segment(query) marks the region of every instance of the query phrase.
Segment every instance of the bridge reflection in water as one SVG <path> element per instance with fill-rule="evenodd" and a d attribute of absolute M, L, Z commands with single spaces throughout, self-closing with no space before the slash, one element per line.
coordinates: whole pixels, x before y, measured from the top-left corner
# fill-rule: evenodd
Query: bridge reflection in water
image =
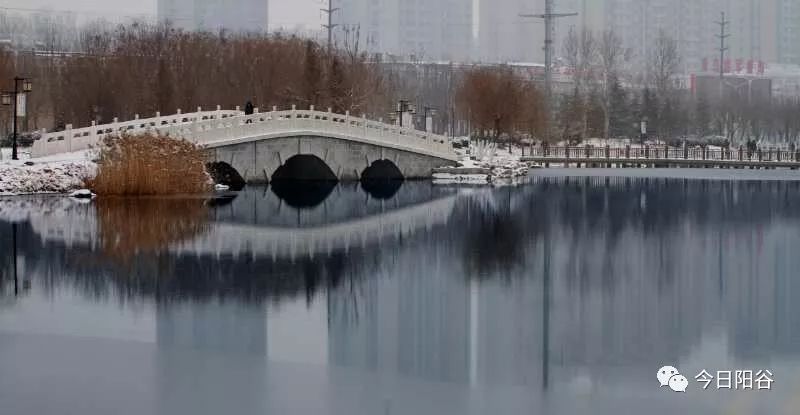
<path fill-rule="evenodd" d="M 358 413 L 600 413 L 640 412 L 669 413 L 688 408 L 693 413 L 719 413 L 717 399 L 691 393 L 674 400 L 654 386 L 653 371 L 668 361 L 693 376 L 702 369 L 769 368 L 782 380 L 771 394 L 752 394 L 753 404 L 765 413 L 785 413 L 800 385 L 792 374 L 800 365 L 800 282 L 795 277 L 800 258 L 792 253 L 800 249 L 800 185 L 793 182 L 746 182 L 627 178 L 541 178 L 519 188 L 476 191 L 464 194 L 419 183 L 406 183 L 391 200 L 374 199 L 356 186 L 338 186 L 322 204 L 301 210 L 287 205 L 268 188 L 247 191 L 226 205 L 209 208 L 208 230 L 169 245 L 169 250 L 137 256 L 134 268 L 111 261 L 91 238 L 57 238 L 59 231 L 45 232 L 34 216 L 22 221 L 21 251 L 35 287 L 28 306 L 52 307 L 69 315 L 56 294 L 79 293 L 78 309 L 100 307 L 120 328 L 136 326 L 121 317 L 137 313 L 152 320 L 153 360 L 131 361 L 131 381 L 156 378 L 154 385 L 137 392 L 163 412 L 211 413 L 233 407 L 251 412 Z M 50 315 L 61 330 L 93 330 L 93 337 L 112 337 L 102 326 L 90 327 L 60 315 Z M 0 317 L 0 333 L 14 322 L 34 320 L 22 307 L 11 306 Z M 11 358 L 34 365 L 41 356 L 27 356 L 20 347 L 0 358 L 0 370 L 9 366 Z M 50 213 L 48 217 L 91 216 L 91 208 L 78 206 L 72 214 Z M 346 229 L 356 236 L 347 241 L 323 234 L 342 235 Z M 431 222 L 422 219 L 424 209 L 437 218 Z M 101 345 L 87 344 L 87 350 L 104 350 Z M 151 364 L 154 372 L 136 375 Z"/>

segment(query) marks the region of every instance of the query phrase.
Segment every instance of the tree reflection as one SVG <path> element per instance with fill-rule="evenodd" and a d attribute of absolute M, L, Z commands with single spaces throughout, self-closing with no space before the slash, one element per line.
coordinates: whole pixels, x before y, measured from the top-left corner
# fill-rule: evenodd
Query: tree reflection
<path fill-rule="evenodd" d="M 480 199 L 471 199 L 466 202 L 466 214 L 469 218 L 463 225 L 465 229 L 459 228 L 459 232 L 467 232 L 463 236 L 465 243 L 463 250 L 464 259 L 467 269 L 471 270 L 473 276 L 498 275 L 498 271 L 504 271 L 499 275 L 507 275 L 513 267 L 521 265 L 524 259 L 525 253 L 527 234 L 523 228 L 513 220 L 511 201 L 513 189 L 505 189 L 491 193 L 491 203 Z"/>
<path fill-rule="evenodd" d="M 101 198 L 96 203 L 96 214 L 101 247 L 108 256 L 118 260 L 129 261 L 137 254 L 161 252 L 173 243 L 189 239 L 207 230 L 208 224 L 208 212 L 205 199 L 196 198 Z"/>

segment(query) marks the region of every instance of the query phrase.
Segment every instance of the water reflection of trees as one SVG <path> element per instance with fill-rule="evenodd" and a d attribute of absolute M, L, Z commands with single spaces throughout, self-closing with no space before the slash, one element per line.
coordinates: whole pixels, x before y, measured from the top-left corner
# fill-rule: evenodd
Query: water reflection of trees
<path fill-rule="evenodd" d="M 167 251 L 140 253 L 127 257 L 125 262 L 84 247 L 74 247 L 66 251 L 63 245 L 50 242 L 39 245 L 40 241 L 29 239 L 26 256 L 30 258 L 29 271 L 43 277 L 42 283 L 46 291 L 60 290 L 65 286 L 73 287 L 89 298 L 105 301 L 112 297 L 124 301 L 138 302 L 143 299 L 152 299 L 160 303 L 169 303 L 173 301 L 219 299 L 252 303 L 289 301 L 301 298 L 310 303 L 318 299 L 320 293 L 346 285 L 352 286 L 365 275 L 365 264 L 359 264 L 365 256 L 375 255 L 375 252 L 367 253 L 355 248 L 348 253 L 334 251 L 331 255 L 308 258 L 291 259 L 247 256 L 237 257 L 226 255 L 220 257 L 187 253 L 178 254 Z M 33 256 L 31 252 L 48 252 L 48 256 Z"/>
<path fill-rule="evenodd" d="M 466 269 L 473 275 L 478 276 L 509 275 L 515 266 L 521 266 L 524 261 L 526 243 L 528 232 L 512 220 L 513 215 L 510 198 L 514 189 L 505 189 L 489 195 L 485 193 L 477 197 L 468 198 L 461 203 L 457 209 L 458 225 L 450 228 L 452 241 L 463 240 L 462 253 Z"/>
<path fill-rule="evenodd" d="M 791 276 L 797 262 L 789 253 L 773 249 L 777 243 L 794 250 L 799 242 L 774 230 L 800 218 L 800 197 L 795 183 L 709 182 L 662 180 L 551 179 L 535 181 L 529 186 L 481 191 L 458 200 L 448 224 L 320 256 L 298 255 L 296 260 L 266 255 L 206 255 L 160 251 L 139 254 L 127 268 L 88 247 L 68 248 L 53 242 L 43 244 L 28 227 L 24 253 L 51 292 L 68 288 L 102 300 L 110 298 L 155 301 L 161 305 L 208 299 L 237 302 L 327 301 L 333 358 L 377 368 L 385 332 L 395 330 L 403 341 L 403 373 L 440 380 L 464 379 L 463 365 L 473 301 L 478 301 L 476 324 L 482 324 L 478 345 L 485 367 L 478 375 L 527 385 L 540 366 L 552 365 L 554 375 L 590 368 L 601 378 L 612 368 L 644 368 L 657 365 L 656 358 L 676 361 L 692 353 L 713 325 L 723 321 L 730 326 L 731 351 L 740 355 L 755 356 L 783 351 L 792 355 L 798 338 L 795 301 L 800 291 Z M 767 246 L 782 262 L 748 250 L 758 236 L 752 228 L 764 225 Z M 738 244 L 723 253 L 725 235 Z M 465 283 L 464 276 L 484 278 Z M 448 356 L 439 362 L 431 356 Z"/>
<path fill-rule="evenodd" d="M 520 310 L 528 316 L 541 316 L 540 298 L 551 298 L 550 345 L 553 364 L 562 366 L 557 372 L 587 368 L 601 378 L 612 368 L 658 365 L 657 359 L 679 360 L 693 352 L 715 324 L 728 330 L 729 351 L 737 356 L 766 358 L 781 353 L 792 355 L 799 336 L 795 307 L 800 287 L 791 276 L 798 262 L 790 253 L 800 241 L 795 232 L 782 230 L 800 225 L 800 184 L 793 182 L 698 181 L 658 179 L 550 178 L 536 180 L 524 188 L 492 190 L 488 203 L 485 197 L 459 204 L 459 224 L 449 227 L 453 240 L 466 234 L 461 260 L 471 277 L 481 277 L 481 312 L 491 313 L 490 322 L 502 321 L 501 328 L 512 324 Z M 487 348 L 498 343 L 493 339 L 517 335 L 511 330 L 501 336 L 488 336 Z M 528 330 L 531 338 L 543 338 L 543 331 Z M 508 367 L 524 366 L 524 360 L 514 360 Z M 504 362 L 500 352 L 489 357 Z M 502 304 L 516 302 L 503 311 Z M 527 308 L 528 300 L 537 304 Z"/>
<path fill-rule="evenodd" d="M 727 226 L 738 226 L 751 225 L 755 222 L 767 222 L 775 215 L 800 219 L 800 182 L 705 181 L 676 179 L 593 178 L 543 178 L 534 182 L 529 191 L 529 199 L 538 214 L 528 219 L 536 221 L 544 221 L 571 228 L 580 226 L 587 230 L 597 230 L 608 232 L 612 239 L 627 227 L 634 226 L 648 233 L 661 232 L 676 224 L 688 219 L 693 225 L 702 226 L 723 224 Z"/>
<path fill-rule="evenodd" d="M 327 289 L 343 287 L 354 293 L 359 290 L 358 280 L 380 261 L 383 246 L 336 247 L 328 254 L 317 255 L 299 252 L 297 257 L 285 258 L 266 252 L 238 255 L 226 254 L 225 248 L 216 254 L 193 253 L 191 243 L 181 244 L 205 232 L 214 232 L 211 223 L 217 223 L 217 216 L 224 216 L 223 224 L 228 220 L 251 222 L 251 218 L 268 218 L 282 212 L 280 204 L 258 203 L 258 197 L 271 201 L 270 193 L 260 189 L 254 201 L 252 192 L 246 192 L 222 207 L 201 199 L 171 198 L 129 199 L 100 199 L 86 211 L 76 212 L 72 208 L 60 213 L 65 217 L 40 220 L 44 225 L 26 224 L 24 228 L 26 258 L 38 275 L 45 275 L 45 287 L 52 291 L 67 283 L 91 298 L 102 300 L 112 295 L 130 301 L 152 298 L 164 301 L 185 297 L 199 299 L 213 297 L 239 299 L 246 301 L 277 301 L 303 296 L 308 302 Z M 335 209 L 340 212 L 355 204 L 360 213 L 367 212 L 375 217 L 398 208 L 393 203 L 375 202 L 356 186 L 341 188 Z M 442 193 L 430 186 L 414 186 L 419 192 L 404 193 L 399 208 L 429 201 Z M 376 245 L 390 245 L 393 241 L 378 241 Z"/>
<path fill-rule="evenodd" d="M 573 288 L 585 291 L 597 286 L 609 290 L 624 277 L 612 257 L 631 247 L 624 237 L 633 234 L 659 245 L 663 258 L 677 258 L 679 247 L 671 245 L 670 232 L 688 225 L 699 230 L 712 225 L 717 229 L 743 229 L 778 218 L 800 218 L 800 194 L 796 183 L 716 182 L 669 180 L 541 179 L 523 187 L 492 190 L 460 199 L 448 224 L 421 238 L 417 235 L 320 257 L 299 256 L 297 260 L 256 256 L 220 256 L 170 252 L 165 248 L 175 241 L 188 239 L 206 229 L 208 213 L 201 200 L 165 199 L 134 202 L 120 200 L 99 201 L 97 209 L 103 255 L 88 248 L 67 248 L 50 242 L 41 248 L 39 239 L 29 236 L 27 256 L 56 279 L 65 267 L 85 292 L 102 297 L 116 289 L 122 297 L 149 296 L 165 300 L 183 295 L 196 298 L 233 296 L 248 301 L 304 296 L 308 301 L 326 289 L 355 285 L 392 252 L 408 244 L 444 244 L 457 253 L 469 277 L 538 279 L 544 240 L 555 241 L 549 254 L 559 258 L 553 265 Z M 677 273 L 672 261 L 662 261 L 652 269 L 653 278 L 666 288 Z"/>
<path fill-rule="evenodd" d="M 194 198 L 101 198 L 96 203 L 96 214 L 100 241 L 102 248 L 107 255 L 118 260 L 130 261 L 134 255 L 163 251 L 173 243 L 189 239 L 207 230 L 208 213 L 205 199 Z"/>
<path fill-rule="evenodd" d="M 800 217 L 800 184 L 792 182 L 727 182 L 650 179 L 548 179 L 535 180 L 526 187 L 491 191 L 490 196 L 476 197 L 458 204 L 454 217 L 458 218 L 448 229 L 450 242 L 459 245 L 466 278 L 512 280 L 541 287 L 545 254 L 551 261 L 552 274 L 568 304 L 583 304 L 598 298 L 631 300 L 620 293 L 632 290 L 646 302 L 659 298 L 670 299 L 676 290 L 681 293 L 686 311 L 674 311 L 685 318 L 707 307 L 741 309 L 732 294 L 742 288 L 736 286 L 769 285 L 768 279 L 786 279 L 786 270 L 774 268 L 765 275 L 757 276 L 747 271 L 761 260 L 761 254 L 731 250 L 725 245 L 731 242 L 756 243 L 755 228 L 775 229 L 774 223 L 795 223 Z M 635 302 L 608 317 L 626 322 L 626 311 L 637 315 L 648 312 L 646 305 Z M 792 241 L 768 239 L 774 242 L 792 245 Z M 691 284 L 696 290 L 684 291 Z M 639 332 L 622 330 L 626 335 Z"/>

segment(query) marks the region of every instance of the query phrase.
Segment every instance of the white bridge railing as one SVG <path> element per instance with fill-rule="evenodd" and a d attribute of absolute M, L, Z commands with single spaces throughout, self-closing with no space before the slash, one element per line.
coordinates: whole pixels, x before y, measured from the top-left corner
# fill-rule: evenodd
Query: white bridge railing
<path fill-rule="evenodd" d="M 216 147 L 264 139 L 307 135 L 338 138 L 429 155 L 449 160 L 458 160 L 448 137 L 358 117 L 314 110 L 293 110 L 262 112 L 246 115 L 239 111 L 224 111 L 219 108 L 215 111 L 178 114 L 168 117 L 157 117 L 76 129 L 69 128 L 63 132 L 49 133 L 43 132 L 42 137 L 33 144 L 32 157 L 39 157 L 87 149 L 97 146 L 105 136 L 124 132 L 133 133 L 151 131 L 183 138 L 208 147 Z"/>
<path fill-rule="evenodd" d="M 113 123 L 97 125 L 93 122 L 91 126 L 82 128 L 74 129 L 71 124 L 66 125 L 66 130 L 48 133 L 45 129 L 41 130 L 41 137 L 33 143 L 30 155 L 35 158 L 86 150 L 96 147 L 106 135 L 117 135 L 121 133 L 138 133 L 157 130 L 172 126 L 213 119 L 219 120 L 241 115 L 241 111 L 235 110 L 231 111 L 223 110 L 218 107 L 216 111 L 201 111 L 183 114 L 179 109 L 177 114 L 162 117 L 159 112 L 153 118 L 141 119 L 137 116 L 134 120 L 120 122 L 115 119 Z"/>

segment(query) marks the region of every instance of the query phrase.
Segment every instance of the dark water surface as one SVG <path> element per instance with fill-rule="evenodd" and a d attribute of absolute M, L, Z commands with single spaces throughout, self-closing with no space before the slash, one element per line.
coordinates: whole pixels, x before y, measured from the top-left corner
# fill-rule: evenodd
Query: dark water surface
<path fill-rule="evenodd" d="M 0 414 L 567 414 L 800 414 L 800 182 L 774 180 L 773 173 L 736 173 L 741 180 L 704 180 L 701 172 L 685 170 L 682 178 L 604 177 L 593 171 L 542 171 L 526 185 L 502 189 L 437 187 L 427 183 L 408 183 L 392 188 L 356 185 L 316 186 L 312 195 L 289 187 L 255 188 L 214 201 L 186 198 L 103 200 L 83 205 L 56 196 L 0 199 Z M 693 378 L 702 370 L 772 370 L 775 381 L 770 391 L 704 391 Z M 655 374 L 663 365 L 675 365 L 691 381 L 686 394 L 660 389 Z M 16 244 L 18 279 L 11 259 Z"/>

